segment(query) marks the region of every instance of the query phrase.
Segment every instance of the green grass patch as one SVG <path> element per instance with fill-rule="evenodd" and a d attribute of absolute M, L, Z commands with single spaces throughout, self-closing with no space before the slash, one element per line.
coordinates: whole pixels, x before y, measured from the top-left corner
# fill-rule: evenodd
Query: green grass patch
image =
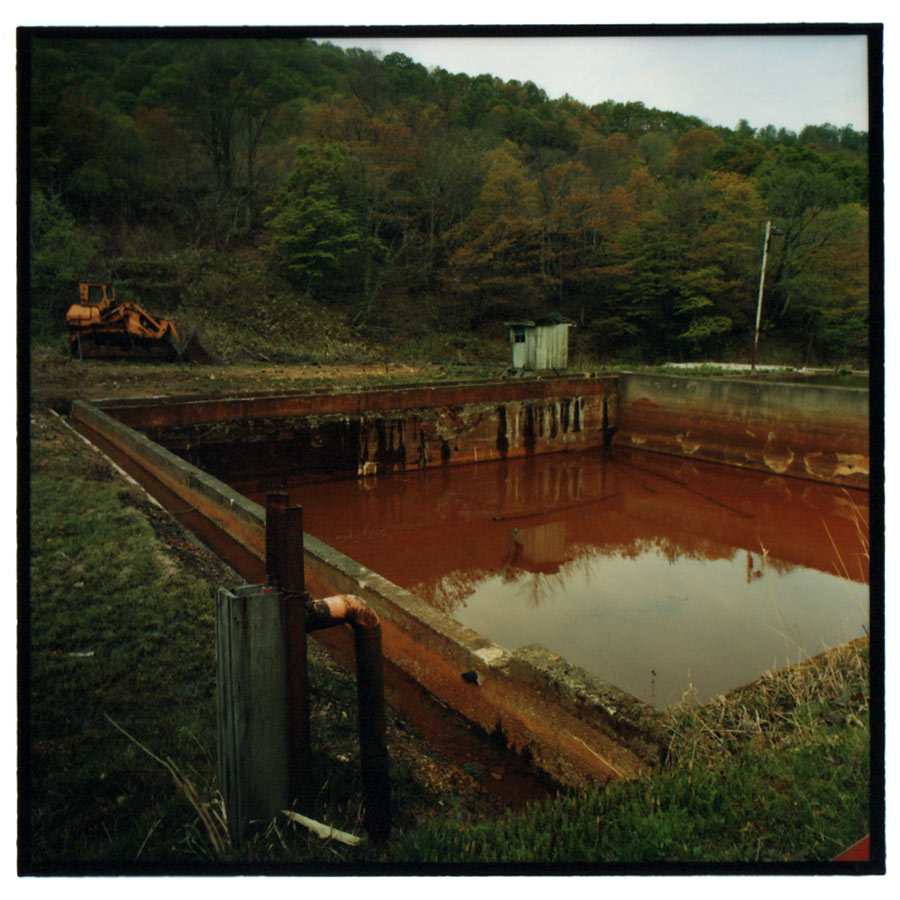
<path fill-rule="evenodd" d="M 213 603 L 208 586 L 165 565 L 159 542 L 145 518 L 122 498 L 102 461 L 85 469 L 62 449 L 39 445 L 32 453 L 30 626 L 31 630 L 31 855 L 47 864 L 118 860 L 195 859 L 206 852 L 191 808 L 156 764 L 112 726 L 111 718 L 159 754 L 176 757 L 185 775 L 209 783 L 215 762 L 213 693 L 215 676 Z"/>
<path fill-rule="evenodd" d="M 759 752 L 748 747 L 730 759 L 727 768 L 659 771 L 643 781 L 616 783 L 601 791 L 582 792 L 547 801 L 516 817 L 508 814 L 498 820 L 462 830 L 442 821 L 404 835 L 383 857 L 393 862 L 454 864 L 489 863 L 671 863 L 827 861 L 868 831 L 868 731 L 862 726 L 837 731 L 827 729 L 802 745 L 783 752 Z"/>

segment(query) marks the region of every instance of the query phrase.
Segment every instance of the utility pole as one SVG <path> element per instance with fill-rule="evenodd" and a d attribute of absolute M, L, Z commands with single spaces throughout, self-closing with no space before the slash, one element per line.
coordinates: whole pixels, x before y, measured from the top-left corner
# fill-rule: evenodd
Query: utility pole
<path fill-rule="evenodd" d="M 751 367 L 751 372 L 755 370 L 756 366 L 760 324 L 761 316 L 763 293 L 768 251 L 771 234 L 771 220 L 767 220 L 766 226 L 759 287 L 755 331 L 755 335 Z"/>

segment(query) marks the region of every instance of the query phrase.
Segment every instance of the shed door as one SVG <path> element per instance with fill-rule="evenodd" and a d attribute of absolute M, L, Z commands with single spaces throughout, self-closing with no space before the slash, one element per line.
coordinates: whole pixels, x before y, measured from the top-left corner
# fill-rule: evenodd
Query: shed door
<path fill-rule="evenodd" d="M 512 330 L 512 366 L 515 368 L 524 368 L 526 360 L 526 331 L 524 327 L 514 327 Z"/>

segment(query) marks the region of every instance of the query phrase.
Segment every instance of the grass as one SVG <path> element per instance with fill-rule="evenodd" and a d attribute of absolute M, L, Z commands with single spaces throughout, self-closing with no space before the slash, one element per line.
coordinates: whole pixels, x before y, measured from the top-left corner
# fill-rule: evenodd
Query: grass
<path fill-rule="evenodd" d="M 38 445 L 32 456 L 31 535 L 31 758 L 32 794 L 31 850 L 34 857 L 78 863 L 130 859 L 195 859 L 206 854 L 205 843 L 194 824 L 189 804 L 170 785 L 150 759 L 116 730 L 113 721 L 178 759 L 181 769 L 197 782 L 209 783 L 214 769 L 214 664 L 212 607 L 207 585 L 167 565 L 151 527 L 99 460 L 93 466 Z"/>
<path fill-rule="evenodd" d="M 404 835 L 382 857 L 393 862 L 450 864 L 499 863 L 589 864 L 826 862 L 868 832 L 869 739 L 868 643 L 863 639 L 797 668 L 774 674 L 720 702 L 701 707 L 686 705 L 673 712 L 668 763 L 644 780 L 614 783 L 604 790 L 575 793 L 546 802 L 519 816 L 510 815 L 463 830 L 438 822 Z"/>
<path fill-rule="evenodd" d="M 828 860 L 869 831 L 869 658 L 866 638 L 770 676 L 705 707 L 687 701 L 671 714 L 668 761 L 649 778 L 600 790 L 568 793 L 518 815 L 474 816 L 454 787 L 429 787 L 397 753 L 397 722 L 391 728 L 395 832 L 387 846 L 348 846 L 319 838 L 285 818 L 268 824 L 239 850 L 209 826 L 218 808 L 215 737 L 213 581 L 186 568 L 136 505 L 137 495 L 113 476 L 106 462 L 41 415 L 34 420 L 31 481 L 30 688 L 30 820 L 24 824 L 23 860 L 43 871 L 67 871 L 80 866 L 149 866 L 289 865 L 312 869 L 365 865 L 394 867 L 493 864 L 741 863 Z M 313 782 L 320 787 L 311 808 L 300 812 L 347 832 L 362 834 L 353 682 L 313 657 L 310 674 L 313 703 Z"/>

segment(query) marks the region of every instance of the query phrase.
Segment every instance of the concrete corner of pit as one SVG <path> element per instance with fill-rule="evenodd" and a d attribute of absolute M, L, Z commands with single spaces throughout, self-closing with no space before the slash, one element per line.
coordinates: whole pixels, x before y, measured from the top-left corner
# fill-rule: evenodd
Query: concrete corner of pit
<path fill-rule="evenodd" d="M 621 743 L 634 753 L 637 758 L 651 767 L 662 761 L 667 741 L 666 718 L 651 706 L 577 666 L 538 643 L 516 648 L 509 659 L 508 670 L 511 676 L 539 691 L 552 700 L 562 709 Z"/>

